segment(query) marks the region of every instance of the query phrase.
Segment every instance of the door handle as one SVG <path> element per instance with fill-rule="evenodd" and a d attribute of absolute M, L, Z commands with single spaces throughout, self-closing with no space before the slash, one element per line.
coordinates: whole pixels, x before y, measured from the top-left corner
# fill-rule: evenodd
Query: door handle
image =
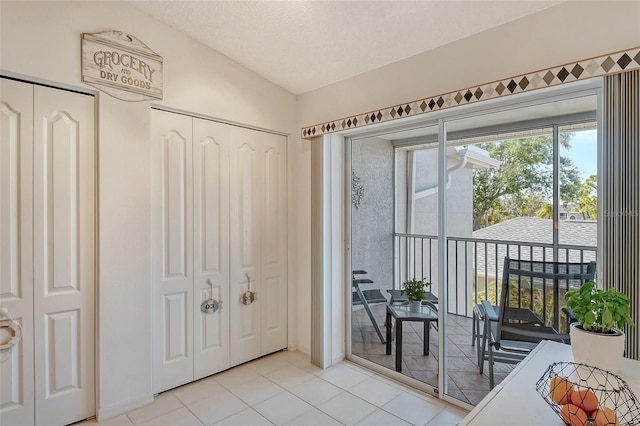
<path fill-rule="evenodd" d="M 11 336 L 8 340 L 4 341 L 0 341 L 0 351 L 9 350 L 16 346 L 21 339 L 22 335 L 22 329 L 21 325 L 10 317 L 7 308 L 2 308 L 0 311 L 0 318 L 5 318 L 0 320 L 0 328 L 8 328 Z M 5 360 L 5 354 L 1 354 L 0 362 Z"/>
<path fill-rule="evenodd" d="M 248 282 L 247 289 L 244 293 L 241 294 L 240 299 L 240 303 L 245 305 L 249 305 L 253 303 L 257 298 L 257 294 L 255 291 L 251 291 L 250 289 L 252 276 L 251 273 L 246 273 L 247 281 Z"/>
<path fill-rule="evenodd" d="M 215 300 L 213 297 L 212 292 L 214 280 L 210 278 L 206 281 L 209 286 L 209 298 L 202 302 L 200 310 L 204 314 L 210 314 L 214 313 L 220 309 L 222 309 L 222 301 Z"/>

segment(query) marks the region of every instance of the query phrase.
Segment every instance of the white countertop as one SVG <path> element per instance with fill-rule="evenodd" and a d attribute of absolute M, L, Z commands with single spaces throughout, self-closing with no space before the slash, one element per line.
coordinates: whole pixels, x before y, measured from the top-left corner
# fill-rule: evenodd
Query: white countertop
<path fill-rule="evenodd" d="M 561 361 L 573 362 L 573 358 L 570 345 L 549 341 L 543 341 L 498 385 L 467 415 L 459 425 L 488 426 L 538 425 L 553 426 L 564 426 L 565 424 L 536 390 L 536 383 L 545 373 L 550 364 Z M 637 397 L 640 396 L 640 361 L 625 359 L 618 375 L 624 379 Z"/>

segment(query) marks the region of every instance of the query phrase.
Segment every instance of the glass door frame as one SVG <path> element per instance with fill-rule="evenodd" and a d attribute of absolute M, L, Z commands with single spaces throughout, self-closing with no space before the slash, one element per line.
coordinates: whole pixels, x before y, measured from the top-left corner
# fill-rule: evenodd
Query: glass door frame
<path fill-rule="evenodd" d="M 346 340 L 345 351 L 346 358 L 374 371 L 415 387 L 448 402 L 469 410 L 474 407 L 447 394 L 449 380 L 444 377 L 448 376 L 447 337 L 448 324 L 447 315 L 448 298 L 447 217 L 447 153 L 447 124 L 453 121 L 511 110 L 556 102 L 582 96 L 597 95 L 597 109 L 596 114 L 598 146 L 598 170 L 601 169 L 600 143 L 601 139 L 601 112 L 602 80 L 598 78 L 588 80 L 488 101 L 444 110 L 431 113 L 426 117 L 403 119 L 396 122 L 373 126 L 364 130 L 354 130 L 340 133 L 344 141 L 344 210 L 343 214 L 344 222 L 345 253 L 344 264 L 344 287 Z M 438 333 L 439 347 L 438 388 L 429 385 L 352 354 L 351 315 L 351 223 L 351 201 L 352 141 L 402 131 L 432 126 L 438 125 L 438 278 L 439 300 L 439 322 Z M 558 155 L 556 151 L 557 145 L 557 127 L 554 132 L 554 156 Z M 394 153 L 394 195 L 396 190 L 396 162 Z M 396 222 L 396 207 L 394 206 L 394 227 Z M 600 253 L 598 253 L 598 262 L 600 266 Z"/>

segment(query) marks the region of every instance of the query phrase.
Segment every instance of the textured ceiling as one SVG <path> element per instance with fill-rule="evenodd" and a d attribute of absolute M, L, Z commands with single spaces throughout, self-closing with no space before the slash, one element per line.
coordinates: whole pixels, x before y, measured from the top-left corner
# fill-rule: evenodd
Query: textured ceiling
<path fill-rule="evenodd" d="M 161 21 L 201 42 L 294 94 L 302 94 L 443 45 L 536 12 L 563 2 L 542 0 L 494 1 L 455 1 L 451 0 L 429 1 L 346 1 L 204 1 L 128 0 L 131 4 Z"/>

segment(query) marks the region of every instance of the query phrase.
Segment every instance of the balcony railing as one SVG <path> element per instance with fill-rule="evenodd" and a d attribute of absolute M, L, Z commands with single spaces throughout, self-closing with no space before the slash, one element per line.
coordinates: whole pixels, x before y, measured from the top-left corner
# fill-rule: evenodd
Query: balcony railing
<path fill-rule="evenodd" d="M 587 262 L 596 260 L 596 247 L 560 244 L 555 255 L 553 244 L 531 242 L 455 237 L 449 237 L 447 241 L 448 271 L 448 313 L 466 316 L 470 316 L 475 305 L 484 299 L 490 300 L 494 303 L 498 300 L 504 256 L 525 260 L 569 262 Z M 432 292 L 438 296 L 438 238 L 434 236 L 411 234 L 394 234 L 394 286 L 400 288 L 401 283 L 413 277 L 424 278 L 433 283 Z M 542 305 L 537 310 L 548 321 L 558 325 L 557 313 L 563 305 L 564 298 L 560 297 L 559 306 L 555 306 L 554 298 L 547 295 L 552 291 L 552 284 L 545 283 L 541 289 L 541 298 L 535 302 Z M 568 290 L 563 288 L 562 295 Z"/>

